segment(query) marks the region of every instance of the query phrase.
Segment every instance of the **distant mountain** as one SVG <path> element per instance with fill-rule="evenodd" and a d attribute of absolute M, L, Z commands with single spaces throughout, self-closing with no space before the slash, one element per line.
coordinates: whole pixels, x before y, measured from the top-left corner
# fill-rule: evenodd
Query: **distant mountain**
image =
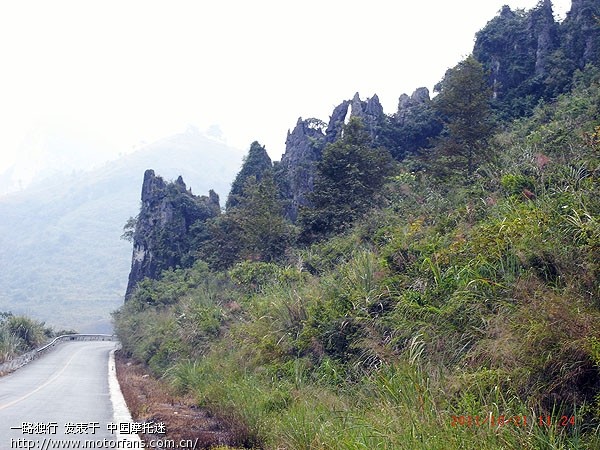
<path fill-rule="evenodd" d="M 191 127 L 185 132 L 159 141 L 107 164 L 99 169 L 46 179 L 20 192 L 0 197 L 0 310 L 27 314 L 56 327 L 76 328 L 81 331 L 106 331 L 110 329 L 110 312 L 118 307 L 123 300 L 131 259 L 131 244 L 120 239 L 126 219 L 139 213 L 141 183 L 145 169 L 153 169 L 167 180 L 183 176 L 188 186 L 197 194 L 207 194 L 211 188 L 224 199 L 228 192 L 230 184 L 242 163 L 242 152 L 205 136 Z"/>
<path fill-rule="evenodd" d="M 60 123 L 39 124 L 28 132 L 19 146 L 11 164 L 7 167 L 0 170 L 0 196 L 10 193 L 17 192 L 27 188 L 34 183 L 62 174 L 68 174 L 74 171 L 89 170 L 99 167 L 107 161 L 117 158 L 119 154 L 119 150 L 109 143 L 96 136 L 92 136 L 77 126 L 68 127 Z"/>

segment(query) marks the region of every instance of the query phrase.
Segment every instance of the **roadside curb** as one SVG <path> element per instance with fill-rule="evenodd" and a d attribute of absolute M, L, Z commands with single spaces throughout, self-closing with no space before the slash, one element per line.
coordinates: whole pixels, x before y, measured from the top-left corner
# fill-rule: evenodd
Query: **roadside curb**
<path fill-rule="evenodd" d="M 108 367 L 108 377 L 110 397 L 113 408 L 113 418 L 118 427 L 122 423 L 134 423 L 133 419 L 124 399 L 116 373 L 115 352 L 118 349 L 114 348 L 110 353 Z M 123 434 L 117 431 L 117 435 L 118 441 L 124 441 L 142 443 L 141 438 L 136 434 Z"/>

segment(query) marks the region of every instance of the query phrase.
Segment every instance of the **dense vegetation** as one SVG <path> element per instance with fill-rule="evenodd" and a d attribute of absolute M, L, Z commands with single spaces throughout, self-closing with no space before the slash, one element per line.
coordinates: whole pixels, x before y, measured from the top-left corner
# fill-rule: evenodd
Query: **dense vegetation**
<path fill-rule="evenodd" d="M 37 348 L 54 336 L 62 334 L 71 333 L 62 331 L 57 333 L 51 328 L 45 326 L 45 324 L 25 316 L 14 315 L 9 312 L 0 312 L 0 363 L 10 360 L 16 356 L 26 353 Z"/>
<path fill-rule="evenodd" d="M 572 7 L 566 19 L 559 24 L 554 20 L 551 0 L 540 0 L 537 6 L 529 11 L 519 10 L 513 11 L 507 6 L 477 34 L 473 54 L 489 73 L 492 87 L 495 93 L 494 101 L 498 114 L 504 118 L 517 118 L 523 115 L 529 115 L 541 99 L 547 101 L 562 93 L 568 92 L 572 87 L 572 75 L 575 69 L 583 69 L 587 63 L 597 63 L 600 58 L 600 35 L 598 31 L 598 18 L 600 14 L 600 3 L 596 0 L 579 0 L 572 2 Z"/>
<path fill-rule="evenodd" d="M 249 175 L 236 189 L 236 200 L 226 213 L 206 223 L 196 242 L 196 260 L 192 268 L 166 270 L 158 280 L 145 279 L 114 318 L 124 350 L 170 381 L 176 390 L 196 396 L 198 403 L 238 425 L 241 445 L 271 448 L 465 449 L 529 449 L 600 448 L 600 70 L 592 65 L 572 73 L 568 91 L 539 103 L 529 115 L 512 120 L 494 106 L 483 66 L 471 56 L 446 74 L 428 112 L 444 127 L 441 134 L 408 156 L 367 138 L 359 120 L 350 120 L 341 138 L 324 149 L 309 207 L 302 210 L 296 225 L 284 220 L 276 185 L 269 171 Z"/>

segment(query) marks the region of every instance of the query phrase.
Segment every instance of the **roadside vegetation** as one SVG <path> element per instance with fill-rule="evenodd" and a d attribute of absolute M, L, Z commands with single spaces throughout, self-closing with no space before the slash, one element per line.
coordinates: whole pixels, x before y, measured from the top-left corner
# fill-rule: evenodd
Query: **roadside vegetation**
<path fill-rule="evenodd" d="M 32 319 L 25 316 L 16 316 L 9 312 L 0 312 L 0 364 L 10 360 L 15 357 L 33 350 L 40 346 L 56 335 L 52 328 L 46 327 L 44 323 Z"/>
<path fill-rule="evenodd" d="M 600 73 L 593 66 L 575 75 L 572 91 L 536 107 L 531 116 L 506 123 L 496 122 L 481 96 L 460 111 L 453 100 L 438 109 L 446 129 L 430 148 L 392 164 L 382 149 L 372 153 L 361 137 L 360 123 L 350 123 L 342 140 L 325 149 L 312 209 L 303 211 L 296 225 L 270 221 L 241 222 L 247 215 L 228 213 L 229 229 L 236 229 L 235 245 L 227 245 L 227 233 L 220 233 L 217 245 L 208 231 L 197 244 L 197 260 L 192 268 L 167 270 L 158 281 L 146 279 L 113 318 L 125 352 L 144 363 L 181 393 L 194 396 L 198 405 L 239 424 L 248 445 L 265 448 L 313 449 L 535 449 L 600 448 Z M 328 176 L 328 163 L 359 167 L 362 153 L 386 165 L 381 184 L 371 172 L 367 185 L 356 171 L 340 181 Z M 254 177 L 236 197 L 237 209 L 251 204 L 267 206 L 265 214 L 274 214 L 271 177 L 262 185 Z M 470 58 L 445 78 L 446 88 L 484 76 L 476 62 Z M 270 223 L 283 238 L 262 248 L 255 237 L 267 235 Z M 486 123 L 471 127 L 461 117 L 470 109 Z M 226 251 L 227 268 L 218 263 L 218 248 Z M 226 221 L 221 217 L 212 226 L 214 231 Z M 256 203 L 256 194 L 271 200 Z"/>

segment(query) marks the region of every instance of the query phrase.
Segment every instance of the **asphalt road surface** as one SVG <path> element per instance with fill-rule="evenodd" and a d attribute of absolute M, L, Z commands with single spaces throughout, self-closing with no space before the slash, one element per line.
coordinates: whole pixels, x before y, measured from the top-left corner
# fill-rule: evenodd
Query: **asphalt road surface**
<path fill-rule="evenodd" d="M 48 439 L 55 441 L 116 440 L 116 434 L 109 430 L 111 423 L 115 423 L 108 381 L 108 365 L 109 355 L 117 343 L 110 341 L 63 342 L 52 351 L 11 374 L 0 378 L 0 449 L 23 448 L 50 448 Z"/>

